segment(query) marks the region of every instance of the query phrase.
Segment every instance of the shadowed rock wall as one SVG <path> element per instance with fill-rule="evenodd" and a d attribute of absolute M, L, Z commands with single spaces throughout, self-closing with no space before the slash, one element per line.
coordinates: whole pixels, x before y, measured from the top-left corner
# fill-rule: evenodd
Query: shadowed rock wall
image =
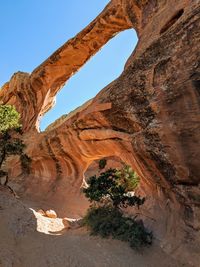
<path fill-rule="evenodd" d="M 32 157 L 32 171 L 29 177 L 20 173 L 19 163 L 11 158 L 12 166 L 8 163 L 10 175 L 12 179 L 11 183 L 21 195 L 34 199 L 55 207 L 63 215 L 72 204 L 71 199 L 83 201 L 80 190 L 84 173 L 93 160 L 116 155 L 135 169 L 141 177 L 140 194 L 147 196 L 146 204 L 139 214 L 154 231 L 155 235 L 164 249 L 175 257 L 181 256 L 184 262 L 198 266 L 200 247 L 199 233 L 200 227 L 200 189 L 199 185 L 200 161 L 200 32 L 200 2 L 196 0 L 146 0 L 142 1 L 132 0 L 113 0 L 95 20 L 75 37 L 67 42 L 50 57 L 30 74 L 22 73 L 15 74 L 8 83 L 4 85 L 0 93 L 0 98 L 3 103 L 15 104 L 22 117 L 24 129 L 24 140 L 27 145 L 27 153 Z M 128 60 L 121 76 L 106 87 L 92 100 L 69 117 L 64 117 L 56 124 L 43 133 L 37 133 L 40 118 L 53 104 L 56 94 L 68 79 L 115 34 L 129 28 L 135 28 L 139 38 L 138 45 Z"/>

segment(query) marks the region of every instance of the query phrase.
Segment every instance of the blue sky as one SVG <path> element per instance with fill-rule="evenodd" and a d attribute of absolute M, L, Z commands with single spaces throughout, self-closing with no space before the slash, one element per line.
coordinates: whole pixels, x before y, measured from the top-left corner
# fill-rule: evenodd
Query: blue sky
<path fill-rule="evenodd" d="M 1 12 L 0 21 L 1 34 L 0 51 L 0 86 L 10 79 L 11 75 L 15 72 L 20 71 L 30 72 L 55 51 L 60 46 L 80 31 L 92 21 L 101 11 L 109 1 L 107 0 L 72 0 L 74 1 L 64 0 L 7 0 L 5 1 L 0 1 L 0 8 Z M 113 39 L 80 70 L 76 75 L 71 78 L 57 96 L 56 106 L 43 117 L 41 125 L 42 130 L 57 118 L 81 105 L 89 99 L 93 97 L 108 84 L 120 75 L 127 59 L 133 50 L 137 42 L 136 34 L 134 30 L 129 30 L 119 34 Z"/>

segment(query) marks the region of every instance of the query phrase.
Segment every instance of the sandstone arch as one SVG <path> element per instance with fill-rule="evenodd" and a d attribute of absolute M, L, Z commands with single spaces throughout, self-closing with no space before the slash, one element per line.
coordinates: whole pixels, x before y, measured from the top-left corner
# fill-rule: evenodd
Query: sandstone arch
<path fill-rule="evenodd" d="M 200 4 L 198 0 L 146 0 L 142 1 L 132 0 L 117 1 L 113 0 L 93 22 L 74 38 L 69 41 L 36 69 L 31 75 L 22 73 L 15 74 L 9 83 L 4 86 L 0 93 L 1 102 L 15 104 L 21 113 L 24 126 L 24 139 L 27 144 L 27 152 L 33 159 L 33 170 L 31 176 L 25 179 L 13 179 L 22 195 L 35 195 L 36 199 L 48 200 L 59 207 L 65 197 L 67 202 L 67 192 L 74 193 L 80 184 L 80 177 L 83 171 L 92 160 L 99 157 L 114 155 L 119 155 L 133 166 L 142 178 L 141 191 L 150 197 L 144 210 L 155 220 L 149 222 L 157 237 L 162 239 L 163 248 L 178 257 L 181 253 L 183 261 L 189 261 L 195 266 L 199 261 L 199 239 L 198 234 L 200 227 L 199 223 L 200 213 L 199 209 L 200 199 L 199 181 L 200 165 L 200 103 L 199 99 L 200 61 L 200 33 L 199 29 L 200 21 Z M 48 110 L 52 105 L 53 99 L 60 88 L 69 77 L 75 72 L 103 45 L 116 33 L 131 27 L 136 28 L 139 38 L 139 44 L 127 62 L 124 71 L 120 77 L 105 88 L 88 104 L 68 119 L 64 119 L 47 131 L 41 134 L 36 131 L 39 116 Z M 44 159 L 51 162 L 45 165 L 52 164 L 54 169 L 47 180 L 43 179 L 44 171 L 35 176 L 38 165 L 37 161 Z M 16 174 L 10 170 L 13 178 Z M 190 235 L 190 244 L 186 243 Z M 62 178 L 68 173 L 67 179 Z"/>

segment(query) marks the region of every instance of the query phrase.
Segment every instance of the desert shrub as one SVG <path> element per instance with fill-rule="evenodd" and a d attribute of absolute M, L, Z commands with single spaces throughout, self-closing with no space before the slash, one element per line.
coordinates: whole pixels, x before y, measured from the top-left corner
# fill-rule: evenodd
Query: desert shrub
<path fill-rule="evenodd" d="M 14 138 L 16 139 L 9 138 L 11 139 L 9 140 L 5 143 L 5 150 L 7 155 L 20 155 L 25 147 L 25 146 L 22 141 L 23 140 L 18 139 Z"/>
<path fill-rule="evenodd" d="M 107 164 L 107 160 L 105 159 L 100 159 L 99 162 L 99 168 L 100 170 L 105 168 L 106 164 Z"/>
<path fill-rule="evenodd" d="M 101 206 L 103 207 L 96 206 L 92 206 L 87 212 L 83 222 L 88 228 L 92 235 L 98 235 L 104 238 L 112 237 L 112 238 L 127 242 L 129 243 L 132 248 L 138 249 L 144 246 L 150 245 L 152 242 L 152 233 L 148 232 L 145 228 L 141 220 L 137 221 L 134 219 L 128 217 L 124 217 L 121 211 L 111 206 Z"/>
<path fill-rule="evenodd" d="M 8 105 L 0 105 L 0 177 L 7 176 L 8 179 L 8 173 L 2 170 L 3 163 L 5 162 L 6 158 L 12 155 L 20 155 L 22 170 L 29 174 L 30 170 L 30 163 L 31 161 L 29 157 L 23 152 L 25 147 L 25 145 L 21 139 L 22 129 L 21 130 L 21 125 L 19 121 L 20 119 L 20 115 L 16 110 L 14 106 Z M 13 133 L 15 137 L 16 135 L 21 138 L 19 138 L 13 137 Z"/>
<path fill-rule="evenodd" d="M 129 177 L 125 177 L 125 176 L 120 174 L 125 172 L 114 169 L 110 169 L 100 174 L 99 177 L 93 176 L 88 179 L 88 187 L 83 189 L 83 191 L 85 195 L 90 201 L 91 202 L 95 201 L 98 202 L 103 202 L 106 198 L 106 200 L 110 199 L 111 204 L 116 207 L 124 207 L 137 205 L 138 206 L 142 205 L 144 203 L 145 199 L 138 196 L 132 195 L 128 193 L 130 189 L 131 190 L 135 189 L 135 186 L 131 188 L 131 183 L 134 183 L 132 182 L 128 182 Z M 133 177 L 131 176 L 132 181 L 133 181 Z"/>
<path fill-rule="evenodd" d="M 133 171 L 133 170 L 130 166 L 126 165 L 121 169 L 120 170 L 116 170 L 116 176 L 118 176 L 119 177 L 118 182 L 119 183 L 125 188 L 127 192 L 129 191 L 133 191 L 139 185 L 139 181 L 140 181 L 139 177 L 135 171 Z"/>
<path fill-rule="evenodd" d="M 99 235 L 104 238 L 109 237 L 128 242 L 132 248 L 138 249 L 146 245 L 150 245 L 152 241 L 152 234 L 144 227 L 143 222 L 132 218 L 123 216 L 123 208 L 127 208 L 129 206 L 137 206 L 138 208 L 144 203 L 145 199 L 130 193 L 130 191 L 134 190 L 139 183 L 139 177 L 132 170 L 129 166 L 125 166 L 122 170 L 110 169 L 102 173 L 97 177 L 96 175 L 89 178 L 88 183 L 88 187 L 83 189 L 84 194 L 89 200 L 92 203 L 84 219 L 84 225 L 86 225 L 90 231 L 92 235 Z"/>
<path fill-rule="evenodd" d="M 0 105 L 0 131 L 1 133 L 11 129 L 19 129 L 21 126 L 19 122 L 20 118 L 20 114 L 16 111 L 15 107 L 11 105 Z"/>

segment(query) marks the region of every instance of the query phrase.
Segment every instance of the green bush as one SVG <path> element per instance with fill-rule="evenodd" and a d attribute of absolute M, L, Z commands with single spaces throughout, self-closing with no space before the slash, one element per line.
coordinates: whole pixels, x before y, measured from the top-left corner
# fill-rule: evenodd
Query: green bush
<path fill-rule="evenodd" d="M 107 171 L 100 174 L 99 177 L 93 176 L 88 179 L 88 187 L 83 189 L 84 194 L 92 204 L 84 218 L 84 223 L 89 229 L 93 235 L 99 235 L 104 238 L 109 237 L 128 242 L 132 248 L 138 249 L 143 246 L 152 244 L 152 234 L 146 230 L 141 220 L 138 221 L 129 217 L 124 217 L 121 208 L 124 208 L 135 205 L 138 207 L 144 203 L 145 199 L 131 194 L 130 191 L 134 190 L 139 183 L 139 178 L 129 166 L 125 166 L 122 170 L 110 169 Z"/>
<path fill-rule="evenodd" d="M 88 210 L 83 222 L 89 229 L 92 235 L 98 235 L 104 238 L 112 237 L 112 238 L 127 242 L 129 243 L 132 248 L 138 249 L 144 246 L 150 245 L 152 242 L 152 233 L 148 232 L 143 225 L 142 221 L 137 221 L 134 219 L 128 217 L 124 217 L 121 211 L 111 206 L 107 206 L 97 207 L 93 206 Z"/>
<path fill-rule="evenodd" d="M 5 143 L 5 150 L 7 155 L 20 155 L 25 147 L 25 146 L 22 141 L 23 140 L 17 139 L 10 139 L 9 141 Z"/>
<path fill-rule="evenodd" d="M 8 173 L 2 170 L 3 163 L 5 162 L 6 158 L 10 156 L 11 155 L 20 155 L 22 170 L 27 173 L 30 173 L 30 167 L 31 159 L 24 153 L 23 153 L 25 146 L 23 142 L 20 138 L 13 138 L 13 134 L 19 136 L 22 134 L 21 126 L 19 122 L 20 116 L 20 115 L 16 110 L 14 106 L 8 105 L 0 105 L 0 177 L 7 176 L 8 176 Z"/>
<path fill-rule="evenodd" d="M 125 188 L 127 192 L 129 191 L 133 191 L 139 185 L 139 181 L 140 181 L 139 177 L 136 172 L 134 172 L 130 166 L 126 165 L 120 170 L 116 170 L 116 176 L 118 176 L 119 177 L 118 182 L 120 184 Z"/>
<path fill-rule="evenodd" d="M 124 207 L 137 205 L 138 206 L 142 205 L 144 203 L 145 199 L 138 196 L 128 194 L 128 192 L 131 188 L 131 183 L 133 182 L 128 182 L 129 177 L 125 177 L 119 174 L 124 172 L 123 170 L 121 171 L 114 169 L 109 169 L 109 170 L 100 174 L 99 177 L 93 176 L 89 178 L 88 183 L 88 188 L 84 188 L 83 191 L 86 197 L 92 202 L 94 201 L 99 202 L 104 202 L 104 201 L 109 199 L 112 205 L 116 207 Z"/>
<path fill-rule="evenodd" d="M 17 138 L 12 138 L 8 131 L 3 133 L 2 134 L 0 137 L 0 167 L 1 169 L 2 164 L 8 156 L 13 155 L 18 155 L 22 154 L 23 150 L 25 147 L 25 146 L 21 140 Z"/>
<path fill-rule="evenodd" d="M 19 129 L 21 126 L 19 122 L 20 118 L 20 114 L 16 111 L 15 107 L 11 105 L 0 105 L 0 132 L 2 133 L 8 131 L 6 130 L 15 129 Z"/>

